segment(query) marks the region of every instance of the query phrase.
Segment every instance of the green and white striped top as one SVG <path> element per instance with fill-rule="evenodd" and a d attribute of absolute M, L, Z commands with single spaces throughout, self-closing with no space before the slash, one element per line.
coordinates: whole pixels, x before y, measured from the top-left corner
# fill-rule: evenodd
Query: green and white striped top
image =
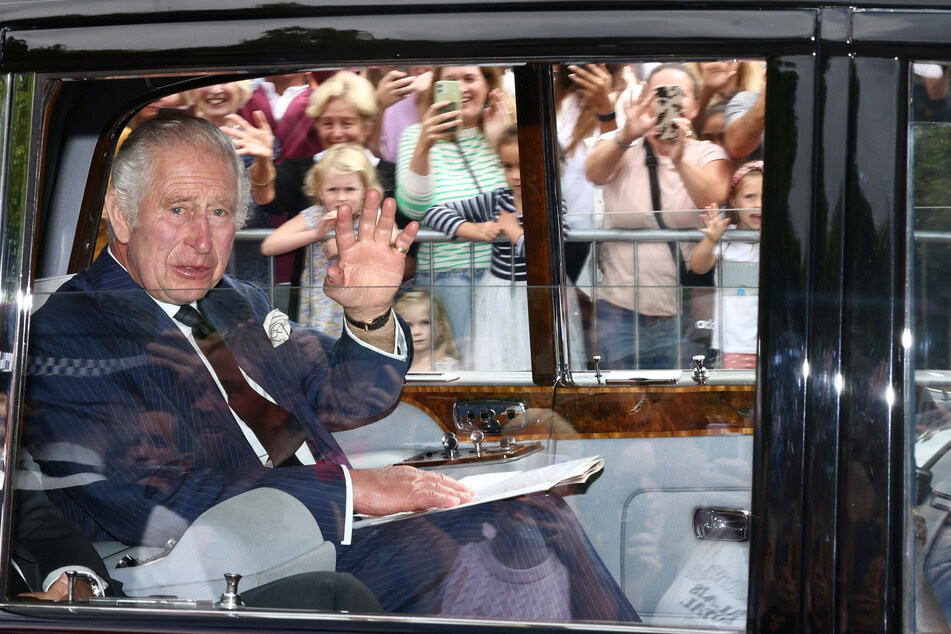
<path fill-rule="evenodd" d="M 406 129 L 400 138 L 396 178 L 396 200 L 402 212 L 412 218 L 420 220 L 432 205 L 468 198 L 506 186 L 499 158 L 478 127 L 463 130 L 456 134 L 456 141 L 438 141 L 430 150 L 431 175 L 423 176 L 411 172 L 409 167 L 420 132 L 420 124 L 413 124 Z M 470 265 L 470 244 L 467 240 L 433 245 L 433 270 L 467 269 Z M 491 259 L 491 244 L 479 242 L 474 249 L 474 268 L 479 269 L 489 268 Z M 426 245 L 422 245 L 418 254 L 417 270 L 422 273 L 430 269 L 430 251 Z M 478 181 L 478 186 L 473 180 L 473 175 Z"/>

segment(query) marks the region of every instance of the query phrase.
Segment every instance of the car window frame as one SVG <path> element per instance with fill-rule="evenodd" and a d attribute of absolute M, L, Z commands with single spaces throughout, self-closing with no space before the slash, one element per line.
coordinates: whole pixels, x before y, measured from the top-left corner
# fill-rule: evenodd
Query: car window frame
<path fill-rule="evenodd" d="M 861 526 L 846 519 L 847 506 L 867 497 L 865 485 L 852 479 L 840 480 L 827 469 L 840 461 L 872 469 L 886 465 L 869 486 L 887 504 L 907 494 L 907 438 L 899 441 L 889 428 L 908 430 L 900 412 L 886 407 L 884 421 L 862 423 L 859 411 L 842 418 L 842 386 L 820 384 L 816 376 L 836 376 L 836 367 L 805 366 L 829 349 L 856 352 L 867 336 L 895 341 L 903 320 L 903 304 L 896 299 L 903 251 L 882 213 L 876 216 L 876 232 L 889 240 L 892 258 L 887 274 L 867 280 L 868 284 L 885 284 L 892 300 L 881 314 L 876 313 L 867 334 L 842 342 L 838 327 L 820 335 L 822 321 L 788 314 L 801 304 L 800 294 L 832 293 L 831 309 L 836 316 L 855 308 L 851 295 L 858 272 L 844 269 L 840 242 L 839 261 L 824 258 L 821 240 L 855 224 L 853 201 L 874 190 L 853 170 L 861 145 L 850 130 L 852 109 L 862 121 L 853 125 L 874 126 L 853 79 L 899 81 L 906 71 L 910 46 L 899 43 L 927 39 L 916 28 L 935 23 L 927 12 L 861 11 L 833 8 L 789 10 L 789 16 L 809 15 L 810 34 L 781 34 L 772 42 L 759 33 L 728 48 L 740 55 L 747 52 L 770 59 L 770 94 L 795 96 L 792 104 L 770 97 L 767 116 L 772 122 L 796 118 L 795 132 L 771 127 L 767 132 L 767 163 L 784 166 L 769 173 L 765 200 L 783 204 L 774 226 L 783 228 L 764 237 L 763 267 L 778 286 L 766 292 L 760 323 L 763 367 L 757 371 L 757 434 L 754 447 L 754 511 L 763 515 L 754 526 L 751 574 L 750 624 L 755 630 L 762 615 L 795 624 L 804 619 L 844 625 L 861 616 L 855 606 L 837 608 L 832 598 L 858 585 L 851 577 L 835 580 L 839 564 L 851 573 L 861 563 L 858 556 L 836 561 L 842 550 L 829 555 L 836 542 L 856 535 Z M 885 541 L 880 560 L 887 575 L 875 592 L 882 631 L 897 631 L 909 618 L 900 598 L 909 591 L 903 566 L 907 523 L 902 504 L 887 506 L 877 522 Z M 637 29 L 620 40 L 626 57 L 649 56 L 648 49 L 672 49 L 685 56 L 729 36 L 729 11 L 716 12 L 717 26 L 707 40 L 687 43 L 689 33 L 701 34 L 700 11 L 666 12 L 670 25 L 654 36 L 637 41 Z M 53 33 L 32 34 L 14 31 L 4 47 L 26 42 L 26 53 L 5 58 L 8 82 L 31 80 L 33 72 L 82 73 L 103 59 L 68 60 L 69 42 L 59 57 L 42 42 Z M 32 245 L 6 265 L 2 280 L 5 297 L 17 297 L 15 340 L 9 350 L 22 361 L 28 327 L 29 268 L 32 260 Z M 40 161 L 42 113 L 34 107 L 28 166 L 23 177 L 35 210 Z M 828 594 L 817 603 L 798 593 L 793 603 L 766 588 L 778 579 L 791 580 L 797 589 L 809 584 Z M 568 39 L 510 60 L 524 62 L 555 55 L 554 46 L 564 46 L 557 58 L 578 61 L 589 59 L 587 48 L 573 53 Z M 822 490 L 837 490 L 836 499 L 821 504 L 800 534 L 791 535 L 787 523 L 797 521 Z M 19 422 L 13 407 L 8 414 L 5 477 L 10 481 Z M 869 172 L 904 183 L 901 144 L 896 144 L 897 167 L 867 165 Z M 867 438 L 870 432 L 885 433 L 886 440 L 864 451 L 838 452 Z M 823 82 L 850 88 L 842 94 L 822 93 L 829 99 L 817 108 L 815 93 Z M 1 235 L 15 240 L 16 226 L 11 226 L 8 188 Z M 799 554 L 786 564 L 766 565 L 766 556 L 780 551 Z M 884 128 L 900 131 L 904 115 L 890 107 Z M 542 174 L 551 173 L 551 140 L 536 167 Z M 899 377 L 905 367 L 898 346 L 887 362 Z M 774 491 L 758 483 L 773 476 L 790 491 Z M 18 404 L 20 370 L 12 374 L 11 403 Z M 902 220 L 906 210 L 886 191 L 895 219 Z M 850 391 L 869 385 L 878 396 L 883 392 L 881 381 L 870 385 L 855 379 Z M 381 59 L 383 45 L 375 44 L 366 52 L 366 59 Z M 455 41 L 434 49 L 452 60 Z M 404 44 L 391 51 L 419 54 L 419 45 Z M 477 44 L 474 57 L 491 57 L 489 47 Z M 545 103 L 536 106 L 542 120 L 553 120 Z M 23 231 L 35 221 L 28 202 Z M 6 502 L 1 523 L 8 537 L 9 521 Z M 12 168 L 13 147 L 8 141 L 4 155 Z M 627 18 L 644 14 L 633 9 L 616 13 Z M 936 50 L 937 42 L 928 40 L 918 50 Z M 904 384 L 896 386 L 899 404 L 905 399 Z M 803 569 L 825 575 L 805 579 Z M 848 194 L 835 189 L 839 183 L 848 183 Z M 786 12 L 769 9 L 772 21 Z M 801 364 L 801 372 L 789 372 L 789 364 Z M 734 9 L 736 15 L 754 14 L 754 10 Z M 225 57 L 211 57 L 212 64 L 224 64 Z M 849 57 L 855 51 L 874 61 Z M 783 153 L 788 147 L 800 152 L 790 157 Z M 185 56 L 171 56 L 186 68 Z M 0 555 L 10 542 L 0 541 Z M 823 429 L 816 420 L 832 421 Z M 146 62 L 134 57 L 125 64 Z M 554 273 L 538 271 L 550 280 Z M 51 29 L 61 35 L 70 29 Z"/>

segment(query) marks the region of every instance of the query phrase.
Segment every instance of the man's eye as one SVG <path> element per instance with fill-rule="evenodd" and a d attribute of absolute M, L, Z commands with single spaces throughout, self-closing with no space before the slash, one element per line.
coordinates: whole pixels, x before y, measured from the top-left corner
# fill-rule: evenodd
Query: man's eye
<path fill-rule="evenodd" d="M 225 217 L 229 215 L 228 211 L 224 209 L 218 208 L 219 209 L 214 209 L 211 213 L 213 216 L 218 217 Z"/>
<path fill-rule="evenodd" d="M 170 208 L 170 213 L 174 215 L 181 215 L 185 213 L 185 212 L 184 208 L 180 207 Z"/>

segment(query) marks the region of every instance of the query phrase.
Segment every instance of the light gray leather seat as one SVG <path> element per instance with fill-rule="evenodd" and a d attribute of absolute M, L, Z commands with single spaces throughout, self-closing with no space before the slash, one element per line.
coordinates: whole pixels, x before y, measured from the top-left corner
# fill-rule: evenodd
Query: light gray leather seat
<path fill-rule="evenodd" d="M 125 548 L 116 542 L 96 544 L 114 578 L 122 582 L 125 593 L 131 596 L 171 595 L 187 599 L 218 600 L 225 589 L 224 573 L 234 572 L 242 575 L 239 590 L 245 590 L 298 573 L 335 569 L 336 551 L 333 543 L 324 541 L 316 521 L 306 507 L 289 494 L 269 487 L 252 490 L 220 503 L 199 516 L 170 549 Z M 149 560 L 141 565 L 115 569 L 116 563 L 126 555 Z"/>

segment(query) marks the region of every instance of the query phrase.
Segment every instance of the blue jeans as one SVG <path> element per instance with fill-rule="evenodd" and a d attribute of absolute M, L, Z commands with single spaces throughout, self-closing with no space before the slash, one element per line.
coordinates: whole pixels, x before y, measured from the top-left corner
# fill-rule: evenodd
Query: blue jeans
<path fill-rule="evenodd" d="M 470 328 L 472 307 L 471 305 L 472 289 L 484 276 L 486 269 L 450 269 L 435 272 L 431 278 L 429 271 L 417 273 L 414 280 L 415 286 L 432 290 L 439 299 L 447 313 L 454 338 L 463 357 L 464 367 L 468 367 L 468 348 L 472 333 Z"/>
<path fill-rule="evenodd" d="M 643 315 L 619 307 L 604 300 L 598 300 L 596 304 L 597 344 L 598 353 L 601 357 L 600 367 L 604 369 L 672 369 L 680 367 L 678 356 L 678 346 L 680 335 L 676 317 L 662 317 Z"/>

